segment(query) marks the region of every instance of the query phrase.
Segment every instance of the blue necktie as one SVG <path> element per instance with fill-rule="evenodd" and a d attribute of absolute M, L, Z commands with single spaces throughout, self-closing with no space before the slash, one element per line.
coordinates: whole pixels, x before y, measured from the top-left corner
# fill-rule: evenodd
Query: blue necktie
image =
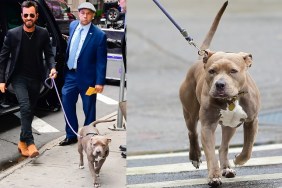
<path fill-rule="evenodd" d="M 68 62 L 67 63 L 69 69 L 73 69 L 74 68 L 75 60 L 76 53 L 78 48 L 81 37 L 81 33 L 83 30 L 83 28 L 80 28 L 76 37 L 73 41 L 72 39 L 71 46 L 72 44 L 72 49 L 70 49 Z"/>

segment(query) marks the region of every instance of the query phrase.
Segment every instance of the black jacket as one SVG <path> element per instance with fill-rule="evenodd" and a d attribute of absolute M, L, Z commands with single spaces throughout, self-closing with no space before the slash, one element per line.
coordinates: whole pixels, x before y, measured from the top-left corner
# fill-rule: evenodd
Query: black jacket
<path fill-rule="evenodd" d="M 14 72 L 15 66 L 18 61 L 22 38 L 23 26 L 19 26 L 8 31 L 4 41 L 2 49 L 0 53 L 0 83 L 6 83 L 7 86 L 10 81 L 12 73 Z M 55 67 L 55 63 L 54 56 L 50 42 L 48 31 L 42 27 L 36 26 L 35 31 L 38 37 L 41 40 L 37 40 L 34 46 L 35 50 L 40 52 L 33 54 L 36 56 L 37 62 L 40 62 L 40 72 L 42 76 L 42 81 L 46 76 L 46 69 L 50 69 Z M 45 62 L 43 62 L 43 52 L 45 57 Z"/>

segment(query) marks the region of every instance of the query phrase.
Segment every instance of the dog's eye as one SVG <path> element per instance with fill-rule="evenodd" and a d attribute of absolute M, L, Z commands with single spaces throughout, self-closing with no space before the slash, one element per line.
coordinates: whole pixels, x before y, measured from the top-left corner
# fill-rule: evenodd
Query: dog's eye
<path fill-rule="evenodd" d="M 217 72 L 213 69 L 211 69 L 207 72 L 209 72 L 209 74 L 215 74 Z"/>
<path fill-rule="evenodd" d="M 233 74 L 239 72 L 235 69 L 231 69 L 230 73 L 232 73 Z"/>

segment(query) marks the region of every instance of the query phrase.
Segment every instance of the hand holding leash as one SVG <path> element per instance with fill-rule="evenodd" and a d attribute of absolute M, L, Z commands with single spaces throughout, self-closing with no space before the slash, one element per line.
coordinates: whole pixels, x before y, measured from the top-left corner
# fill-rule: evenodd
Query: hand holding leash
<path fill-rule="evenodd" d="M 5 91 L 7 88 L 6 89 L 6 84 L 4 83 L 0 83 L 0 91 L 3 93 L 5 93 Z"/>
<path fill-rule="evenodd" d="M 56 78 L 58 73 L 55 68 L 52 68 L 50 72 L 49 77 L 55 79 Z"/>

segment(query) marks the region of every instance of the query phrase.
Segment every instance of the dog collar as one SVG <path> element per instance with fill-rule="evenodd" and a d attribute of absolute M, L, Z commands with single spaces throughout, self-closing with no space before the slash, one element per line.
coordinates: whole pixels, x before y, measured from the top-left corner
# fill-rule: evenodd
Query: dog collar
<path fill-rule="evenodd" d="M 95 136 L 96 135 L 100 135 L 97 133 L 87 133 L 86 136 L 91 135 Z"/>
<path fill-rule="evenodd" d="M 228 105 L 228 109 L 231 111 L 233 111 L 235 107 L 235 102 L 238 98 L 238 97 L 247 93 L 248 92 L 240 91 L 236 96 L 232 97 L 230 101 L 229 100 L 227 101 Z"/>

